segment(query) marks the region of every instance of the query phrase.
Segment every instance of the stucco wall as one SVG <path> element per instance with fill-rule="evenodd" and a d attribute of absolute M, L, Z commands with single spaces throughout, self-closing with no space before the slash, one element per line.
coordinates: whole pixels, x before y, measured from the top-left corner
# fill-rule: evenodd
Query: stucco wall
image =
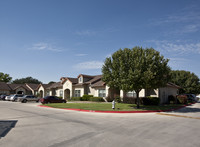
<path fill-rule="evenodd" d="M 68 89 L 70 90 L 70 96 L 71 98 L 73 94 L 72 83 L 68 80 L 66 80 L 63 84 L 63 98 L 65 98 L 65 90 Z"/>
<path fill-rule="evenodd" d="M 95 95 L 95 89 L 90 86 L 89 86 L 88 90 L 89 88 L 88 93 L 90 95 L 96 96 Z"/>
<path fill-rule="evenodd" d="M 139 93 L 139 97 L 145 97 L 145 89 L 142 89 Z M 126 92 L 125 92 L 122 90 L 120 90 L 120 96 L 121 98 L 126 97 Z"/>
<path fill-rule="evenodd" d="M 109 93 L 109 89 L 110 87 L 106 85 L 105 90 L 106 88 L 106 97 L 108 97 Z"/>
<path fill-rule="evenodd" d="M 106 91 L 106 87 L 105 86 L 101 86 L 99 87 L 95 87 L 94 90 L 94 95 L 92 96 L 97 97 L 99 97 L 99 90 L 101 89 L 105 89 Z M 105 97 L 107 97 L 106 95 Z"/>
<path fill-rule="evenodd" d="M 55 95 L 59 97 L 61 96 L 60 93 L 60 91 L 63 91 L 63 88 L 59 88 L 55 90 Z M 63 98 L 63 95 L 62 96 Z"/>
<path fill-rule="evenodd" d="M 139 93 L 139 97 L 145 97 L 145 89 L 142 89 Z"/>
<path fill-rule="evenodd" d="M 160 103 L 163 104 L 168 102 L 168 97 L 169 95 L 173 95 L 176 96 L 177 94 L 177 88 L 169 87 L 162 87 L 164 88 L 159 88 L 159 91 Z"/>
<path fill-rule="evenodd" d="M 46 91 L 45 91 L 43 86 L 40 86 L 39 90 L 38 88 L 38 93 L 40 93 L 40 91 L 43 91 L 43 96 L 41 97 L 45 97 L 46 95 Z"/>
<path fill-rule="evenodd" d="M 74 93 L 75 95 L 75 90 L 80 90 L 80 96 L 81 98 L 84 94 L 84 88 L 82 87 L 75 87 L 74 89 L 73 96 L 75 96 Z"/>

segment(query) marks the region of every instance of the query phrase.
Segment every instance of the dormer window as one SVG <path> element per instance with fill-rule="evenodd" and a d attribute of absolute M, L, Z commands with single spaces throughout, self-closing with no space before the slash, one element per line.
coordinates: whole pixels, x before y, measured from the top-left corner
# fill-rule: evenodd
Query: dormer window
<path fill-rule="evenodd" d="M 79 83 L 82 83 L 82 77 L 79 78 Z"/>
<path fill-rule="evenodd" d="M 61 83 L 62 83 L 66 80 L 67 81 L 63 76 L 61 79 Z"/>

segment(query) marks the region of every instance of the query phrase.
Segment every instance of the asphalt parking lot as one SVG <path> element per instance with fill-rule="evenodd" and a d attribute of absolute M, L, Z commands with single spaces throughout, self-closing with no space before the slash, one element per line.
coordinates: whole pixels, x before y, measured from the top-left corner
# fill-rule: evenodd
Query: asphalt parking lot
<path fill-rule="evenodd" d="M 65 146 L 98 147 L 103 146 L 108 147 L 113 146 L 122 147 L 126 146 L 143 147 L 147 146 L 156 147 L 199 147 L 200 143 L 199 137 L 200 133 L 199 125 L 200 121 L 200 103 L 195 104 L 174 112 L 162 113 L 162 115 L 155 113 L 113 114 L 81 112 L 49 108 L 45 108 L 37 107 L 38 103 L 24 103 L 0 101 L 0 146 L 5 147 L 34 147 L 38 146 L 47 147 L 67 147 Z"/>

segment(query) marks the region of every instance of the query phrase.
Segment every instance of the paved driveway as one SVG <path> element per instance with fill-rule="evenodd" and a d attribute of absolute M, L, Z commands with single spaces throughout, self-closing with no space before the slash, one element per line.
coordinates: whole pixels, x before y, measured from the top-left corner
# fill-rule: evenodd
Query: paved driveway
<path fill-rule="evenodd" d="M 200 147 L 200 131 L 199 127 L 200 121 L 200 103 L 193 105 L 195 106 L 188 107 L 188 110 L 183 109 L 173 113 L 161 113 L 164 115 L 158 115 L 157 113 L 137 114 L 112 114 L 94 113 L 70 111 L 55 109 L 37 107 L 35 103 L 17 103 L 0 101 L 0 146 L 5 147 L 60 147 L 78 146 L 85 147 L 126 147 L 130 146 L 135 147 L 190 147 Z M 180 117 L 172 115 L 179 115 Z M 189 116 L 187 117 L 181 117 L 183 116 Z"/>

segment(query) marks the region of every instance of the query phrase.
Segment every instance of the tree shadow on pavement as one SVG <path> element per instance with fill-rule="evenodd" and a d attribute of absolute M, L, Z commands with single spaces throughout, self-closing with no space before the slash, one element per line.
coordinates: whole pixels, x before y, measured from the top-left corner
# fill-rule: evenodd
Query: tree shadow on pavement
<path fill-rule="evenodd" d="M 17 122 L 17 120 L 0 120 L 0 140 L 1 138 L 1 137 L 5 137 L 12 128 L 14 128 Z"/>
<path fill-rule="evenodd" d="M 200 108 L 196 108 L 187 107 L 180 109 L 179 109 L 172 112 L 179 113 L 195 113 L 200 112 Z"/>

